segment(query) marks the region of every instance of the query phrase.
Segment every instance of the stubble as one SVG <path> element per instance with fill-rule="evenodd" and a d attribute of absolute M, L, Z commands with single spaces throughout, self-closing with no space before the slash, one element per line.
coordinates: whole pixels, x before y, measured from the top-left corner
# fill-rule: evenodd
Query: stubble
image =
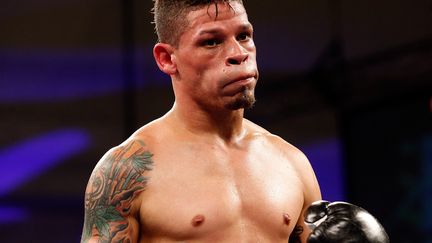
<path fill-rule="evenodd" d="M 253 89 L 245 87 L 245 89 L 239 94 L 237 96 L 234 100 L 226 105 L 226 108 L 233 110 L 242 109 L 249 109 L 253 107 L 256 101 Z"/>

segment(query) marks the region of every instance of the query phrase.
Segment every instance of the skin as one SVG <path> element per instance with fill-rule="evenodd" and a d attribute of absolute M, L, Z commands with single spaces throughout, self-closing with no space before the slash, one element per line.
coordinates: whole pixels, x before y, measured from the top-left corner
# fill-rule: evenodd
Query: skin
<path fill-rule="evenodd" d="M 85 219 L 82 242 L 273 242 L 296 242 L 304 242 L 309 233 L 302 216 L 305 208 L 314 201 L 321 199 L 319 187 L 313 171 L 307 159 L 302 152 L 279 137 L 274 135 L 243 117 L 244 107 L 250 106 L 254 99 L 254 91 L 258 76 L 256 61 L 256 50 L 253 40 L 253 30 L 243 5 L 232 1 L 231 5 L 220 3 L 218 7 L 219 13 L 216 19 L 214 6 L 204 7 L 188 14 L 189 25 L 182 34 L 177 47 L 164 43 L 157 43 L 154 48 L 154 57 L 160 69 L 171 77 L 176 99 L 172 109 L 162 117 L 142 127 L 121 145 L 110 150 L 99 162 L 92 173 L 86 192 Z"/>

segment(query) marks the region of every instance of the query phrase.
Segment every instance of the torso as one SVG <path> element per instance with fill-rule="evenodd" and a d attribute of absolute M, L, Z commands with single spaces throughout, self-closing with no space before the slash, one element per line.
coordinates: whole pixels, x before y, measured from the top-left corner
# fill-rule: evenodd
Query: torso
<path fill-rule="evenodd" d="M 146 145 L 146 149 L 153 154 L 154 167 L 146 175 L 149 179 L 138 199 L 139 205 L 138 219 L 140 230 L 140 242 L 272 242 L 286 242 L 300 215 L 304 203 L 303 187 L 296 164 L 296 149 L 284 143 L 281 139 L 269 134 L 250 125 L 247 136 L 234 146 L 222 146 L 220 143 L 196 136 L 178 136 L 176 131 L 168 129 L 163 130 L 150 128 L 136 134 L 134 139 L 142 139 Z M 158 131 L 157 135 L 150 131 Z M 287 147 L 292 150 L 287 152 Z"/>

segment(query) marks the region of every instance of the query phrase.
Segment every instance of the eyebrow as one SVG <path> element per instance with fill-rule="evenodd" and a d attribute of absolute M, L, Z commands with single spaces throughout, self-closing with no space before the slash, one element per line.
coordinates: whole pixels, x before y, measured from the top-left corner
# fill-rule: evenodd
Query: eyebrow
<path fill-rule="evenodd" d="M 201 36 L 207 34 L 218 34 L 222 32 L 223 32 L 223 28 L 217 27 L 215 28 L 214 28 L 202 30 L 198 33 L 198 36 Z M 244 24 L 240 25 L 238 29 L 243 30 L 253 30 L 253 28 L 252 24 L 248 23 L 249 24 Z"/>
<path fill-rule="evenodd" d="M 209 29 L 201 30 L 198 35 L 201 36 L 201 35 L 210 34 L 217 34 L 223 31 L 222 28 L 211 28 L 213 29 Z"/>

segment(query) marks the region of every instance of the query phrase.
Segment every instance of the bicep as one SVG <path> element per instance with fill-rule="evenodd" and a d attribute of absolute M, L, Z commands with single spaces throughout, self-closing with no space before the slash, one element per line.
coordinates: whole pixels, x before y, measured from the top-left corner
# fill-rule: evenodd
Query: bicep
<path fill-rule="evenodd" d="M 128 198 L 126 190 L 115 192 L 118 186 L 116 182 L 111 182 L 98 173 L 101 173 L 97 171 L 93 173 L 86 191 L 85 198 L 85 213 L 84 224 L 81 242 L 120 242 L 123 240 L 129 240 L 129 242 L 137 242 L 138 237 L 136 228 L 138 228 L 135 218 L 131 215 L 130 210 L 131 204 L 123 200 Z M 132 201 L 133 197 L 129 199 Z"/>
<path fill-rule="evenodd" d="M 139 230 L 139 226 L 137 222 L 134 218 L 126 218 L 122 221 L 112 222 L 106 223 L 106 229 L 101 229 L 100 230 L 98 226 L 94 226 L 89 236 L 85 236 L 83 232 L 81 243 L 89 243 L 112 242 L 138 242 L 139 236 L 138 234 Z M 103 222 L 99 224 L 104 224 Z"/>
<path fill-rule="evenodd" d="M 133 147 L 134 143 L 126 146 L 121 149 L 109 152 L 98 164 L 92 174 L 86 189 L 85 198 L 85 216 L 82 237 L 82 242 L 137 242 L 139 237 L 139 225 L 136 216 L 139 206 L 139 196 L 141 192 L 145 190 L 148 178 L 144 176 L 145 172 L 152 169 L 152 154 L 145 150 L 140 146 Z"/>

